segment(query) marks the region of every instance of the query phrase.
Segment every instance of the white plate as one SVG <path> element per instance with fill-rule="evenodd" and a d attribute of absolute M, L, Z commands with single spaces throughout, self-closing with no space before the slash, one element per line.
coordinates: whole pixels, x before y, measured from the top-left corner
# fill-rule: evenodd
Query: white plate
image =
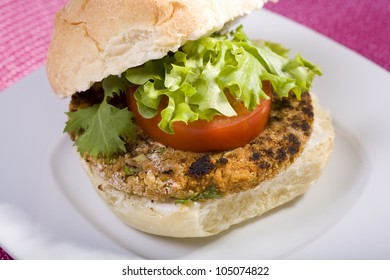
<path fill-rule="evenodd" d="M 390 212 L 390 178 L 388 169 L 390 152 L 389 114 L 390 94 L 390 78 L 389 73 L 353 52 L 316 33 L 286 19 L 266 11 L 261 11 L 250 16 L 243 22 L 250 38 L 262 38 L 281 43 L 321 66 L 324 76 L 316 80 L 314 88 L 323 106 L 329 109 L 333 116 L 336 130 L 335 148 L 328 166 L 320 180 L 306 195 L 263 216 L 234 227 L 230 230 L 217 236 L 201 239 L 178 239 L 158 237 L 136 231 L 122 224 L 108 209 L 95 193 L 73 153 L 70 140 L 62 133 L 68 101 L 60 101 L 53 95 L 46 79 L 45 70 L 41 68 L 0 95 L 0 120 L 1 124 L 0 153 L 1 164 L 0 173 L 0 245 L 17 259 L 96 259 L 127 258 L 240 259 L 273 259 L 282 258 L 293 259 L 332 258 L 365 259 L 390 258 L 390 224 L 387 216 Z"/>

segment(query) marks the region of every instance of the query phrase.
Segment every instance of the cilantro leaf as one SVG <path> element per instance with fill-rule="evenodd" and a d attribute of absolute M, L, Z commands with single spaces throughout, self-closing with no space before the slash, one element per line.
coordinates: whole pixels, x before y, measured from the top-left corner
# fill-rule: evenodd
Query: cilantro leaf
<path fill-rule="evenodd" d="M 116 76 L 108 76 L 108 77 L 104 79 L 102 85 L 105 94 L 105 98 L 106 102 L 109 97 L 111 97 L 111 98 L 116 94 L 118 95 L 122 93 L 122 92 L 126 92 L 127 88 L 128 88 L 127 84 L 126 79 Z"/>
<path fill-rule="evenodd" d="M 86 152 L 96 158 L 99 156 L 110 158 L 115 154 L 121 151 L 125 152 L 125 142 L 122 138 L 127 138 L 131 136 L 133 131 L 132 114 L 126 109 L 121 110 L 103 101 L 98 107 L 99 107 L 94 116 L 88 121 L 87 128 L 84 133 L 77 138 L 75 143 L 78 147 L 78 150 L 82 156 Z M 84 110 L 80 110 L 81 113 Z"/>
<path fill-rule="evenodd" d="M 81 133 L 87 129 L 89 125 L 89 120 L 93 118 L 99 108 L 98 104 L 90 107 L 80 110 L 74 112 L 70 112 L 66 113 L 68 117 L 68 120 L 64 129 L 64 132 L 73 132 L 77 134 Z"/>
<path fill-rule="evenodd" d="M 120 109 L 108 103 L 107 99 L 115 94 L 119 94 L 126 89 L 125 83 L 118 77 L 111 76 L 103 81 L 103 88 L 105 92 L 104 100 L 99 104 L 94 105 L 90 107 L 67 113 L 68 117 L 64 132 L 74 132 L 77 136 L 74 145 L 78 147 L 78 150 L 81 155 L 87 153 L 96 158 L 100 156 L 110 158 L 117 153 L 126 151 L 125 144 L 125 140 L 134 136 L 134 125 L 132 120 L 133 114 L 126 109 Z"/>

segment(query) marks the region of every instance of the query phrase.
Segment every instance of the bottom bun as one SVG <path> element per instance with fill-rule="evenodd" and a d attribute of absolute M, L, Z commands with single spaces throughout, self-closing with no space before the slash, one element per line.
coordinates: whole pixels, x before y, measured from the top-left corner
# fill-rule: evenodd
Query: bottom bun
<path fill-rule="evenodd" d="M 228 229 L 230 226 L 260 215 L 301 195 L 319 178 L 325 166 L 333 147 L 334 133 L 329 113 L 320 107 L 316 98 L 312 94 L 314 111 L 313 131 L 301 155 L 286 169 L 281 171 L 273 178 L 260 184 L 253 189 L 227 195 L 219 199 L 213 199 L 185 204 L 179 204 L 153 201 L 145 197 L 136 196 L 118 190 L 109 184 L 90 167 L 86 161 L 80 158 L 84 168 L 99 194 L 115 213 L 128 225 L 142 231 L 158 235 L 177 237 L 201 237 L 213 235 Z"/>

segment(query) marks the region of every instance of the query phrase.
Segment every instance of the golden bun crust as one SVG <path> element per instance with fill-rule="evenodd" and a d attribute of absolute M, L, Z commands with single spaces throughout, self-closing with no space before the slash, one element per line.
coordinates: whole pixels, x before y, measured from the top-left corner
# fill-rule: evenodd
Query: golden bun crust
<path fill-rule="evenodd" d="M 188 40 L 193 40 L 221 29 L 226 23 L 262 7 L 267 0 L 126 0 L 109 1 L 97 0 L 92 1 L 82 0 L 69 0 L 67 4 L 56 14 L 52 39 L 48 52 L 46 67 L 49 81 L 56 95 L 61 98 L 69 97 L 76 92 L 85 91 L 95 83 L 110 75 L 117 75 L 132 67 L 141 65 L 147 61 L 163 57 L 170 51 L 175 51 Z"/>
<path fill-rule="evenodd" d="M 100 196 L 120 219 L 132 227 L 152 234 L 176 237 L 202 237 L 216 234 L 227 229 L 231 226 L 260 215 L 303 194 L 320 176 L 325 166 L 333 148 L 334 132 L 330 116 L 328 112 L 321 108 L 316 98 L 312 94 L 314 111 L 314 120 L 312 134 L 302 153 L 291 165 L 271 179 L 260 184 L 256 188 L 238 193 L 228 195 L 222 198 L 190 203 L 186 205 L 153 201 L 147 198 L 128 194 L 117 190 L 105 181 L 84 159 L 80 158 L 83 166 Z"/>

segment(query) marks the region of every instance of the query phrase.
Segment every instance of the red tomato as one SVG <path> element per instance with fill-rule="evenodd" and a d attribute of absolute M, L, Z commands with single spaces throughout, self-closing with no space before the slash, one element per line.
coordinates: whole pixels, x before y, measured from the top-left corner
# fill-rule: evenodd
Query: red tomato
<path fill-rule="evenodd" d="M 231 103 L 238 116 L 233 117 L 215 116 L 212 121 L 200 120 L 188 123 L 180 122 L 173 123 L 174 134 L 169 134 L 161 130 L 158 125 L 161 119 L 160 113 L 163 108 L 160 108 L 157 115 L 150 119 L 146 119 L 141 116 L 138 111 L 134 96 L 136 88 L 134 87 L 128 90 L 128 105 L 130 109 L 135 115 L 135 123 L 139 126 L 153 139 L 167 146 L 186 151 L 200 152 L 219 151 L 227 150 L 239 147 L 248 143 L 259 135 L 264 129 L 268 121 L 271 105 L 271 99 L 265 100 L 261 100 L 261 103 L 252 111 L 248 111 L 241 102 L 235 101 Z M 269 97 L 271 94 L 271 87 L 269 83 L 263 83 L 263 89 Z"/>

